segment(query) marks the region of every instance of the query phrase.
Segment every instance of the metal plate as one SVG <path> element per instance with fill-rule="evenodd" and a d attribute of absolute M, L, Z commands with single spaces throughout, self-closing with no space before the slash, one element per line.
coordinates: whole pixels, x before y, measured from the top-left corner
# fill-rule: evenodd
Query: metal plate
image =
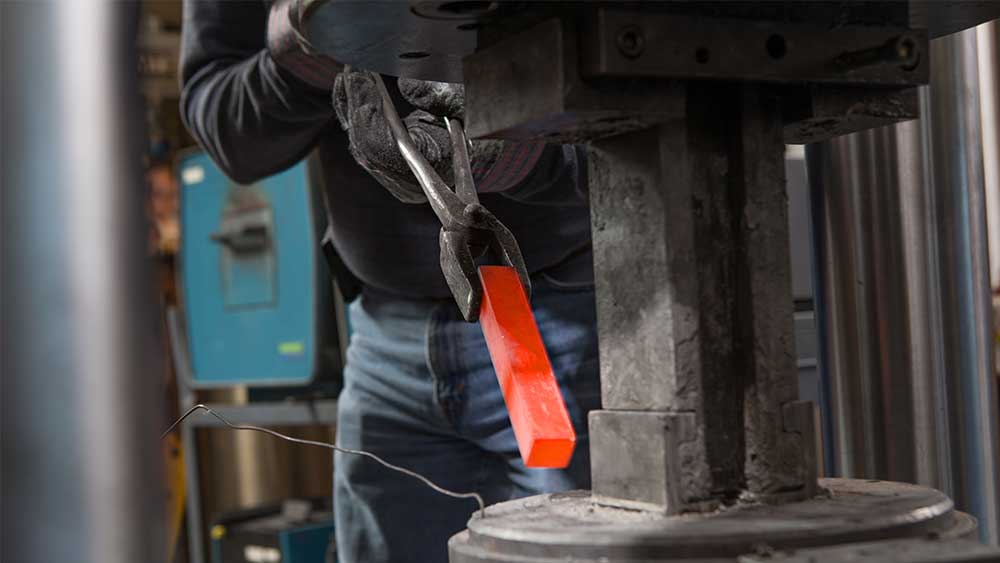
<path fill-rule="evenodd" d="M 808 549 L 785 553 L 769 553 L 740 557 L 738 563 L 814 563 L 818 561 L 825 563 L 858 563 L 862 562 L 895 563 L 1000 563 L 1000 551 L 995 547 L 987 546 L 970 539 L 950 541 L 939 541 L 930 539 L 888 541 L 856 543 L 838 546 Z"/>
<path fill-rule="evenodd" d="M 741 505 L 716 512 L 668 517 L 652 513 L 611 508 L 594 504 L 588 491 L 545 495 L 498 504 L 486 509 L 485 517 L 473 516 L 467 532 L 451 539 L 452 563 L 470 561 L 532 561 L 536 558 L 578 558 L 583 561 L 673 561 L 687 559 L 728 558 L 757 551 L 766 545 L 770 549 L 810 547 L 879 539 L 912 537 L 933 534 L 946 537 L 968 535 L 976 526 L 970 518 L 954 511 L 952 501 L 939 491 L 915 485 L 889 482 L 839 479 L 824 479 L 819 482 L 826 492 L 811 500 L 780 505 Z"/>
<path fill-rule="evenodd" d="M 496 5 L 492 2 L 406 2 L 402 1 L 380 2 L 349 0 L 330 0 L 309 10 L 304 18 L 304 35 L 316 49 L 344 63 L 390 75 L 448 82 L 462 82 L 461 58 L 475 50 L 477 43 L 477 19 L 489 13 Z"/>
<path fill-rule="evenodd" d="M 508 13 L 530 4 L 498 1 L 390 1 L 376 2 L 353 0 L 298 0 L 308 6 L 304 19 L 304 35 L 316 49 L 345 63 L 391 75 L 460 83 L 462 79 L 461 58 L 477 50 L 480 23 L 502 10 Z M 911 26 L 928 29 L 931 38 L 953 33 L 1000 16 L 1000 3 L 980 0 L 918 1 L 910 3 L 908 20 Z M 764 19 L 775 14 L 798 17 L 804 5 L 823 13 L 830 12 L 830 5 L 839 10 L 863 10 L 848 2 L 801 3 L 786 10 L 756 10 L 761 13 L 746 13 L 751 3 L 739 2 L 717 3 L 676 3 L 659 3 L 659 9 L 751 19 Z M 879 17 L 888 10 L 888 17 L 895 20 L 894 10 L 883 6 L 875 15 Z M 577 2 L 563 2 L 559 5 L 570 11 Z"/>
<path fill-rule="evenodd" d="M 907 86 L 927 83 L 929 74 L 926 31 L 886 25 L 858 25 L 830 28 L 826 22 L 762 21 L 654 13 L 647 10 L 601 8 L 595 10 L 581 38 L 582 72 L 589 77 L 703 78 L 707 79 Z"/>

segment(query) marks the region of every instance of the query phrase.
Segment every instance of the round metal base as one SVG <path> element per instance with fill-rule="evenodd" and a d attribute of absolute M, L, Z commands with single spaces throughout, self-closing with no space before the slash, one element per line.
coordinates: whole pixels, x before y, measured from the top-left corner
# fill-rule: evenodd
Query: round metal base
<path fill-rule="evenodd" d="M 673 516 L 608 507 L 595 503 L 587 491 L 542 495 L 498 504 L 487 508 L 483 517 L 477 513 L 469 522 L 467 530 L 453 537 L 449 543 L 450 563 L 535 563 L 572 561 L 576 563 L 648 563 L 674 561 L 734 561 L 738 555 L 769 550 L 823 546 L 853 542 L 925 536 L 965 537 L 975 532 L 975 519 L 954 510 L 952 501 L 940 491 L 915 485 L 880 481 L 824 479 L 819 481 L 824 493 L 812 499 L 780 505 L 742 504 L 710 513 Z"/>

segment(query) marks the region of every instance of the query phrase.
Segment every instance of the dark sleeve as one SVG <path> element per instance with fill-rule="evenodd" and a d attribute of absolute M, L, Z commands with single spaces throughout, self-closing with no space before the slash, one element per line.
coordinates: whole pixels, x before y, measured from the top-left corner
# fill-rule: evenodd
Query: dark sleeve
<path fill-rule="evenodd" d="M 547 144 L 531 170 L 517 185 L 501 193 L 506 196 L 521 202 L 543 205 L 589 205 L 586 150 L 581 145 L 565 145 Z"/>
<path fill-rule="evenodd" d="M 333 117 L 331 93 L 310 85 L 277 66 L 266 48 L 267 6 L 260 0 L 241 2 L 229 0 L 184 0 L 180 69 L 181 89 L 181 115 L 189 131 L 225 173 L 237 182 L 249 183 L 288 168 L 302 159 L 313 147 L 317 138 Z"/>

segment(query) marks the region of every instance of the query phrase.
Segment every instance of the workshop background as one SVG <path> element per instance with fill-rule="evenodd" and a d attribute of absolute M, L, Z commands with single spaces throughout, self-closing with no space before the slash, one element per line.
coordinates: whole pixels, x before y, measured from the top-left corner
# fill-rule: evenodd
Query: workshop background
<path fill-rule="evenodd" d="M 169 355 L 165 401 L 173 416 L 197 403 L 209 404 L 231 421 L 263 425 L 298 438 L 334 442 L 335 403 L 344 341 L 334 325 L 344 312 L 320 256 L 316 232 L 324 218 L 304 164 L 255 186 L 260 204 L 267 209 L 262 220 L 278 235 L 270 250 L 234 252 L 217 238 L 231 206 L 248 203 L 227 201 L 233 185 L 199 148 L 184 128 L 179 112 L 178 60 L 182 14 L 180 2 L 143 2 L 140 66 L 149 140 L 147 174 L 152 224 L 149 246 L 158 266 L 158 287 L 164 306 L 164 346 Z M 279 533 L 296 538 L 296 554 L 284 554 L 282 561 L 315 561 L 332 548 L 332 456 L 328 450 L 292 444 L 264 434 L 220 428 L 217 420 L 198 415 L 190 421 L 205 424 L 197 429 L 173 432 L 167 439 L 166 457 L 168 561 L 218 563 L 245 560 L 247 543 L 265 550 L 256 554 L 265 562 L 279 548 Z M 323 357 L 296 368 L 281 360 L 312 355 L 314 346 Z M 253 211 L 229 217 L 237 230 L 256 220 Z M 223 300 L 230 318 L 216 318 L 211 314 Z M 257 536 L 270 529 L 274 542 Z M 313 508 L 290 517 L 304 503 Z M 276 334 L 272 327 L 280 323 L 286 335 Z M 318 425 L 306 410 L 320 414 Z M 197 350 L 198 343 L 207 341 L 214 343 Z M 225 265 L 218 268 L 220 250 Z"/>
<path fill-rule="evenodd" d="M 350 329 L 343 302 L 326 269 L 319 240 L 325 226 L 309 162 L 255 185 L 251 200 L 234 199 L 232 185 L 196 146 L 180 120 L 177 65 L 182 15 L 179 2 L 147 1 L 141 3 L 138 60 L 145 143 L 142 148 L 143 208 L 131 208 L 148 227 L 141 247 L 155 265 L 153 278 L 141 280 L 154 290 L 160 305 L 150 317 L 158 325 L 164 369 L 145 371 L 139 376 L 159 379 L 157 406 L 165 413 L 155 421 L 162 429 L 195 404 L 207 403 L 232 422 L 263 425 L 296 437 L 332 443 L 340 372 Z M 328 450 L 287 443 L 262 434 L 230 430 L 214 419 L 200 414 L 164 439 L 158 460 L 162 474 L 159 484 L 164 502 L 163 535 L 167 562 L 216 563 L 279 561 L 301 561 L 335 560 L 330 509 L 332 458 Z M 818 367 L 813 273 L 859 280 L 880 275 L 859 265 L 856 272 L 823 272 L 812 252 L 814 202 L 810 201 L 805 149 L 789 145 L 786 155 L 800 397 L 820 403 L 829 402 Z M 978 28 L 982 98 L 985 156 L 990 277 L 994 293 L 1000 296 L 1000 147 L 998 143 L 1000 64 L 997 48 L 1000 25 L 991 22 Z M 839 359 L 857 372 L 857 388 L 841 392 L 870 406 L 869 413 L 892 407 L 884 398 L 871 399 L 879 386 L 878 362 L 860 353 Z M 836 462 L 828 457 L 820 461 L 821 473 L 875 478 L 897 469 L 876 458 Z M 13 252 L 9 211 L 18 202 L 4 190 L 4 253 Z M 878 249 L 880 231 L 860 227 L 852 248 Z M 4 333 L 12 328 L 7 319 L 21 319 L 8 299 L 17 286 L 5 284 Z M 877 143 L 879 139 L 857 133 L 830 151 Z M 834 430 L 820 425 L 821 454 L 830 451 Z M 839 219 L 859 225 L 879 225 L 877 214 Z M 994 298 L 996 337 L 1000 343 L 1000 298 Z M 205 313 L 218 301 L 232 317 Z M 866 330 L 875 330 L 881 319 L 869 316 L 861 321 Z M 81 255 L 99 240 L 77 240 Z M 302 296 L 299 300 L 280 297 L 290 290 Z M 5 82 L 12 64 L 4 52 Z M 108 400 L 105 415 L 122 405 Z M 299 554 L 284 553 L 288 544 L 304 551 Z M 877 253 L 863 257 L 869 265 L 879 260 Z M 60 405 L 39 405 L 38 411 L 58 409 Z M 850 449 L 850 439 L 842 438 L 839 446 Z M 272 328 L 279 323 L 288 329 L 278 333 Z M 870 304 L 854 303 L 854 307 L 867 310 Z M 4 21 L 4 34 L 15 32 Z M 857 180 L 831 177 L 830 182 Z M 4 159 L 18 156 L 5 150 Z M 248 339 L 258 344 L 246 350 Z"/>
<path fill-rule="evenodd" d="M 221 563 L 211 544 L 224 538 L 225 525 L 212 525 L 248 509 L 277 506 L 287 499 L 320 499 L 330 496 L 331 457 L 326 451 L 289 444 L 260 434 L 236 432 L 222 428 L 206 428 L 196 431 L 196 463 L 183 464 L 180 433 L 172 436 L 167 456 L 170 560 Z M 202 166 L 211 167 L 186 131 L 179 116 L 179 91 L 176 77 L 181 15 L 180 2 L 146 1 L 144 5 L 141 58 L 143 92 L 146 100 L 149 137 L 149 186 L 154 225 L 150 246 L 160 268 L 159 285 L 165 305 L 175 311 L 184 309 L 177 287 L 181 233 L 180 204 L 186 158 L 200 158 Z M 819 403 L 823 392 L 817 362 L 817 331 L 815 322 L 811 208 L 803 145 L 789 145 L 786 154 L 796 343 L 801 398 Z M 215 386 L 208 388 L 181 390 L 179 404 L 176 399 L 178 370 L 176 353 L 172 353 L 166 400 L 171 409 L 204 401 L 233 406 L 228 412 L 238 418 L 242 406 L 255 422 L 268 421 L 266 405 L 275 398 L 273 392 L 243 384 Z M 988 206 L 992 288 L 1000 289 L 1000 181 L 995 174 L 988 178 Z M 884 460 L 856 460 L 849 471 L 837 471 L 832 460 L 820 460 L 827 474 L 848 473 L 857 476 L 881 476 L 889 472 Z M 314 426 L 277 426 L 280 431 L 315 440 L 334 440 L 334 427 Z M 878 365 L 866 365 L 861 353 L 852 365 L 839 368 L 858 370 L 859 387 L 878 385 Z M 982 24 L 980 31 L 985 50 L 995 49 L 996 24 Z M 343 333 L 348 328 L 338 294 L 329 305 Z M 300 390 L 278 390 L 279 399 L 301 399 L 316 390 L 307 386 Z M 842 401 L 872 402 L 860 388 Z M 856 219 L 872 223 L 866 236 L 875 236 L 878 218 L 870 216 Z M 877 241 L 842 241 L 846 249 L 851 244 L 879 246 Z M 851 142 L 862 143 L 863 134 L 851 135 Z M 991 80 L 996 81 L 992 69 L 984 68 Z M 341 335 L 336 344 L 343 347 L 347 340 Z M 860 278 L 874 273 L 850 272 Z M 996 314 L 1000 336 L 1000 312 Z M 216 181 L 225 182 L 216 171 Z M 994 308 L 1000 311 L 1000 296 Z M 184 479 L 185 466 L 191 477 Z M 870 304 L 854 304 L 866 309 Z"/>

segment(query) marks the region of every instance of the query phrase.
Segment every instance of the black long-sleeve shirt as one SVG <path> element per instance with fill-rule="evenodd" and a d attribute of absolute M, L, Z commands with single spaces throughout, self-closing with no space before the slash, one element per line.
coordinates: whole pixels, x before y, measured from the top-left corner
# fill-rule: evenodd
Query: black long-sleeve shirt
<path fill-rule="evenodd" d="M 428 205 L 405 204 L 395 199 L 355 162 L 349 151 L 347 135 L 336 122 L 329 91 L 313 87 L 278 65 L 265 48 L 268 4 L 259 0 L 249 2 L 185 0 L 181 55 L 182 117 L 192 134 L 226 174 L 239 183 L 251 183 L 292 166 L 318 147 L 334 244 L 347 267 L 366 285 L 411 298 L 445 298 L 450 295 L 439 266 L 438 232 L 440 224 Z M 504 193 L 481 193 L 481 202 L 511 229 L 520 244 L 529 272 L 545 272 L 560 281 L 578 284 L 591 280 L 590 231 L 583 153 L 572 146 L 547 146 L 532 171 Z"/>

